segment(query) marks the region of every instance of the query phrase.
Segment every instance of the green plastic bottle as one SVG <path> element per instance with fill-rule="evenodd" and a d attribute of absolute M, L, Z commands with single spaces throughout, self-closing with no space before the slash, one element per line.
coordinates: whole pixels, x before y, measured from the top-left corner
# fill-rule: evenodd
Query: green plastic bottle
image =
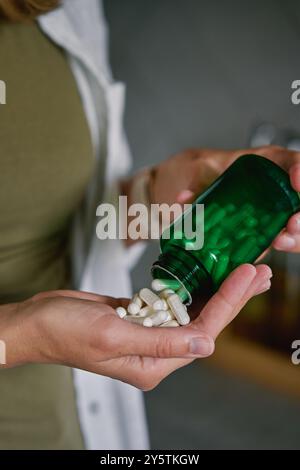
<path fill-rule="evenodd" d="M 288 173 L 266 158 L 255 155 L 246 155 L 239 158 L 202 194 L 198 197 L 190 209 L 183 214 L 179 225 L 184 227 L 184 221 L 188 216 L 192 219 L 194 228 L 197 224 L 196 215 L 196 204 L 204 204 L 204 243 L 201 249 L 191 250 L 192 240 L 186 239 L 183 232 L 178 236 L 178 220 L 174 222 L 168 230 L 170 234 L 169 238 L 160 237 L 161 254 L 152 267 L 152 274 L 153 278 L 164 280 L 167 288 L 169 280 L 179 280 L 181 288 L 179 292 L 184 303 L 189 304 L 204 293 L 213 293 L 233 269 L 244 263 L 253 263 L 271 244 L 274 239 L 284 227 L 291 215 L 300 210 L 300 196 L 291 186 Z"/>

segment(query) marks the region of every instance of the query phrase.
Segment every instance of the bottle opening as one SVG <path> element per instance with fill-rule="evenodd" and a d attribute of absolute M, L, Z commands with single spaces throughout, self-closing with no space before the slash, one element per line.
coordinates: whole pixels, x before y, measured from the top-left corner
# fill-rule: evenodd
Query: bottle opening
<path fill-rule="evenodd" d="M 185 292 L 187 299 L 184 303 L 189 306 L 192 302 L 192 297 L 190 293 L 183 283 L 179 278 L 179 277 L 174 274 L 166 268 L 161 266 L 158 264 L 154 264 L 151 269 L 151 273 L 153 278 L 156 279 L 160 279 L 173 280 L 177 281 L 180 285 L 180 289 L 181 289 Z"/>
<path fill-rule="evenodd" d="M 173 247 L 165 253 L 162 253 L 152 267 L 151 271 L 153 278 L 174 280 L 178 281 L 188 296 L 184 303 L 190 306 L 192 302 L 205 294 L 210 293 L 214 291 L 211 277 L 204 267 L 191 253 L 187 252 L 182 247 Z"/>

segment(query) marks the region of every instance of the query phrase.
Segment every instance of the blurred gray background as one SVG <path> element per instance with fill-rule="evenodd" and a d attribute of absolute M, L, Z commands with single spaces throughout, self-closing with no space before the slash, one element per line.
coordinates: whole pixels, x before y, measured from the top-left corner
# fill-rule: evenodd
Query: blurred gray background
<path fill-rule="evenodd" d="M 300 78 L 300 2 L 295 0 L 143 0 L 105 0 L 105 9 L 111 32 L 110 51 L 113 71 L 116 78 L 127 83 L 127 105 L 125 123 L 134 158 L 134 169 L 155 164 L 170 155 L 188 147 L 243 148 L 258 140 L 286 145 L 300 136 L 300 107 L 291 104 L 291 81 Z M 206 366 L 204 362 L 176 372 L 155 391 L 145 394 L 153 448 L 300 448 L 298 421 L 300 417 L 300 404 L 245 381 Z M 149 282 L 149 267 L 159 252 L 157 245 L 152 244 L 133 273 L 134 288 L 138 289 Z M 267 122 L 262 133 L 257 128 Z"/>

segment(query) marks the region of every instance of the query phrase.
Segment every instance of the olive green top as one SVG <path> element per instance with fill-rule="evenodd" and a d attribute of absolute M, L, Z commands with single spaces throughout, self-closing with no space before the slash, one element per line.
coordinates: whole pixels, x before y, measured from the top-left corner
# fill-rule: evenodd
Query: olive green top
<path fill-rule="evenodd" d="M 40 30 L 36 24 L 23 25 L 0 24 L 0 79 L 5 81 L 7 90 L 6 105 L 0 105 L 0 304 L 25 299 L 40 291 L 59 289 L 69 285 L 69 239 L 72 217 L 82 198 L 93 169 L 93 153 L 90 135 L 77 87 L 63 51 L 52 43 Z M 0 370 L 0 448 L 47 449 L 81 448 L 83 444 L 77 416 L 71 370 L 61 366 L 31 365 L 9 370 Z"/>

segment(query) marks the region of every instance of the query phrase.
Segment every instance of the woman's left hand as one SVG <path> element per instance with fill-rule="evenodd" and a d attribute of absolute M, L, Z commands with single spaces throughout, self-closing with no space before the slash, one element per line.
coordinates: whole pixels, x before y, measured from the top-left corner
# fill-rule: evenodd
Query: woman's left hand
<path fill-rule="evenodd" d="M 257 154 L 265 157 L 276 163 L 283 168 L 289 173 L 292 186 L 296 191 L 300 191 L 300 153 L 279 147 L 271 146 L 267 147 L 237 150 L 199 149 L 188 150 L 174 156 L 155 167 L 152 172 L 152 177 L 150 183 L 151 203 L 165 203 L 172 204 L 175 202 L 182 204 L 192 202 L 198 194 L 202 192 L 208 185 L 222 173 L 240 156 L 246 154 Z M 300 212 L 291 217 L 286 227 L 278 237 L 274 240 L 273 245 L 275 249 L 290 252 L 300 252 Z"/>
<path fill-rule="evenodd" d="M 218 336 L 237 315 L 249 300 L 270 288 L 272 272 L 267 265 L 255 266 L 244 264 L 235 269 L 222 284 L 218 291 L 198 313 L 197 318 L 188 325 L 178 328 L 148 328 L 128 322 L 118 317 L 114 309 L 124 301 L 124 307 L 128 302 L 124 299 L 115 299 L 82 292 L 67 291 L 46 292 L 28 300 L 30 305 L 36 303 L 39 311 L 41 300 L 45 302 L 47 312 L 39 315 L 39 329 L 31 335 L 36 342 L 35 349 L 48 352 L 42 355 L 43 362 L 64 364 L 117 379 L 145 390 L 151 390 L 172 372 L 190 363 L 194 360 L 210 356 L 214 349 L 214 343 Z"/>

